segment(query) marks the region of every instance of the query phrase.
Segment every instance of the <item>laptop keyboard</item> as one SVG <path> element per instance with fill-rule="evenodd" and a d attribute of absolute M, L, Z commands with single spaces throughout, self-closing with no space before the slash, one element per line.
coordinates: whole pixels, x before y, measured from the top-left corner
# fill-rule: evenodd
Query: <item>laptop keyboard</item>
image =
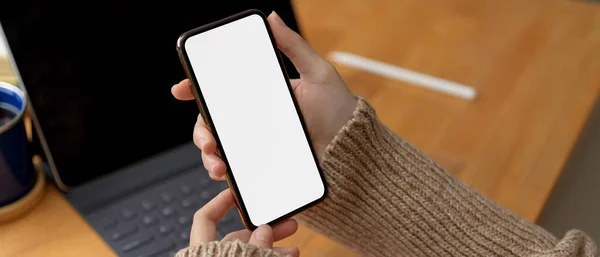
<path fill-rule="evenodd" d="M 184 173 L 144 190 L 139 191 L 132 195 L 93 213 L 86 217 L 94 228 L 119 256 L 148 257 L 154 257 L 171 256 L 178 250 L 189 245 L 190 231 L 193 219 L 193 214 L 216 195 L 227 187 L 227 183 L 214 181 L 204 172 L 195 169 Z M 217 234 L 218 240 L 230 232 L 244 228 L 236 208 L 232 208 L 225 217 L 217 226 Z"/>

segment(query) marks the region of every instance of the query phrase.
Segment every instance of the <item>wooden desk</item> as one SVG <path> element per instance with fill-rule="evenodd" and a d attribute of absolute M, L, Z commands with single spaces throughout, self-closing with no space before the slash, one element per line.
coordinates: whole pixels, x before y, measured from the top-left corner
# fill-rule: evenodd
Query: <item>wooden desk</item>
<path fill-rule="evenodd" d="M 51 256 L 63 257 L 72 256 L 111 256 L 115 255 L 109 247 L 94 231 L 75 210 L 62 196 L 53 185 L 46 187 L 46 194 L 37 207 L 30 211 L 28 215 L 24 216 L 18 220 L 0 226 L 0 257 L 28 257 Z"/>
<path fill-rule="evenodd" d="M 340 73 L 354 93 L 362 95 L 373 103 L 383 121 L 467 183 L 516 213 L 531 221 L 535 221 L 574 143 L 599 92 L 600 82 L 600 5 L 568 0 L 497 1 L 487 0 L 372 0 L 295 0 L 300 26 L 307 39 L 319 53 L 326 55 L 330 50 L 347 51 L 446 79 L 474 86 L 480 94 L 477 101 L 465 101 L 338 65 Z M 48 188 L 46 197 L 36 209 L 23 219 L 0 227 L 0 256 L 107 256 L 112 252 L 53 188 Z M 350 256 L 349 251 L 304 227 L 297 234 L 281 243 L 299 246 L 303 256 Z"/>

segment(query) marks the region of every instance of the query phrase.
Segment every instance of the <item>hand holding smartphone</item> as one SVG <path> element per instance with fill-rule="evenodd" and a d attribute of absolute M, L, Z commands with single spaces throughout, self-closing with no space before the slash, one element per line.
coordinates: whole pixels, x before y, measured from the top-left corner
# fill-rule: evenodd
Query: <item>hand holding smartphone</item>
<path fill-rule="evenodd" d="M 293 215 L 323 200 L 327 191 L 325 182 L 303 118 L 294 95 L 281 58 L 264 14 L 257 10 L 249 10 L 184 33 L 178 40 L 177 47 L 182 63 L 191 82 L 193 91 L 201 113 L 217 142 L 219 153 L 227 168 L 227 180 L 233 193 L 244 224 L 251 230 L 262 224 L 272 225 Z"/>

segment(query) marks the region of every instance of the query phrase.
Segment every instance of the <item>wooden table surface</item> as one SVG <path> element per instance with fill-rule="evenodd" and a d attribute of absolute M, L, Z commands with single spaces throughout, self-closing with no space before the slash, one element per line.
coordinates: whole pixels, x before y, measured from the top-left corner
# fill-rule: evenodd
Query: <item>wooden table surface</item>
<path fill-rule="evenodd" d="M 375 107 L 384 122 L 462 180 L 507 208 L 531 221 L 535 221 L 561 170 L 599 92 L 600 82 L 600 5 L 581 1 L 559 0 L 503 1 L 481 0 L 449 0 L 445 1 L 423 0 L 295 0 L 295 5 L 299 21 L 306 38 L 317 51 L 325 56 L 331 51 L 345 51 L 386 62 L 406 68 L 475 87 L 479 95 L 476 101 L 464 100 L 434 92 L 405 83 L 383 78 L 334 63 L 352 91 L 367 98 Z M 0 226 L 0 256 L 109 256 L 114 254 L 52 186 L 48 187 L 46 196 L 34 210 L 19 220 Z M 298 245 L 303 256 L 350 256 L 351 252 L 302 226 L 297 234 L 277 245 Z"/>

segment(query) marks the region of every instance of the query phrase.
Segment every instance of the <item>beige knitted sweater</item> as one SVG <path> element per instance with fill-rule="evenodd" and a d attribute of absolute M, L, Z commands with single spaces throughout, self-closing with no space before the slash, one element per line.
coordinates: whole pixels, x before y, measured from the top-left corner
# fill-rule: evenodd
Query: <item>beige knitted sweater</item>
<path fill-rule="evenodd" d="M 577 230 L 569 231 L 561 241 L 548 232 L 501 207 L 461 182 L 386 127 L 379 121 L 373 108 L 360 97 L 353 117 L 341 130 L 326 150 L 321 164 L 329 187 L 329 193 L 325 201 L 295 217 L 302 223 L 365 256 L 596 256 L 596 245 L 586 234 Z M 268 249 L 261 249 L 235 240 L 235 242 L 214 242 L 182 249 L 177 253 L 177 257 L 226 256 L 263 257 L 281 255 Z"/>

